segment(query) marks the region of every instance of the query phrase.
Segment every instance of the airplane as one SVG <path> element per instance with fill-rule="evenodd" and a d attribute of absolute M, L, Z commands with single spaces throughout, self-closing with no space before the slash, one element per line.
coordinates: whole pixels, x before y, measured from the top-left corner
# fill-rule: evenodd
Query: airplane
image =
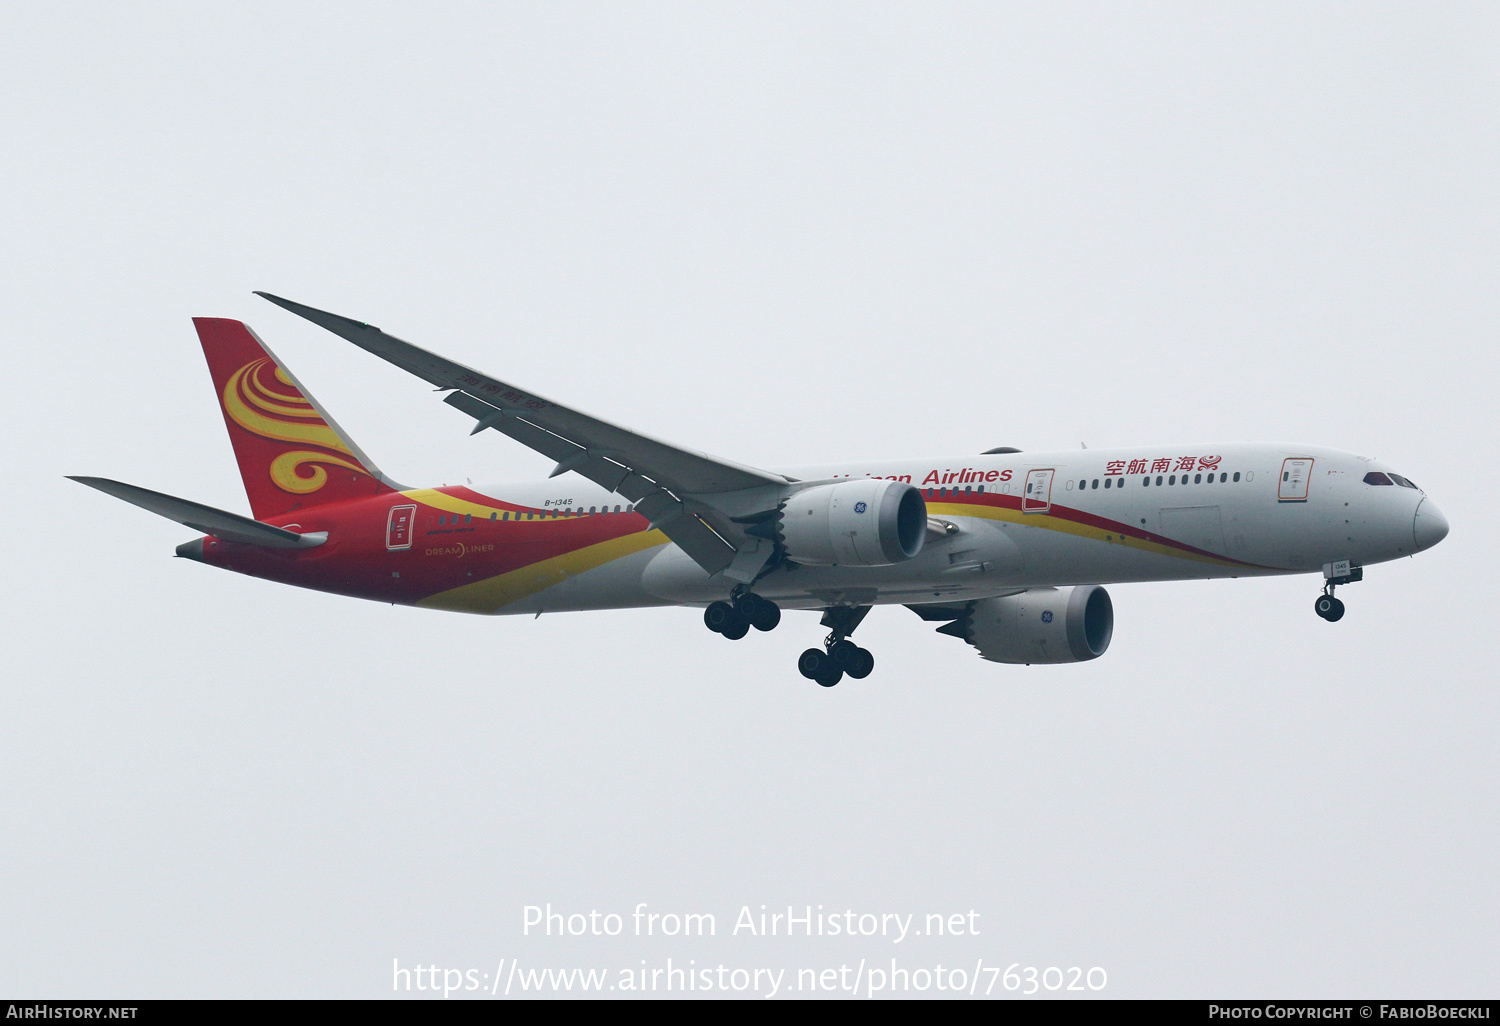
<path fill-rule="evenodd" d="M 1346 612 L 1334 589 L 1362 580 L 1364 567 L 1428 550 L 1448 534 L 1448 521 L 1418 485 L 1377 460 L 1327 448 L 1278 444 L 1211 443 L 1027 453 L 1011 447 L 933 459 L 879 460 L 764 470 L 684 448 L 608 422 L 429 352 L 364 323 L 258 291 L 263 297 L 435 386 L 472 424 L 471 435 L 494 429 L 555 462 L 546 480 L 480 487 L 409 488 L 385 476 L 261 340 L 240 320 L 194 318 L 251 506 L 252 518 L 101 477 L 73 479 L 202 533 L 175 548 L 177 556 L 244 574 L 335 594 L 432 609 L 499 615 L 674 605 L 702 608 L 705 627 L 732 641 L 779 626 L 782 610 L 816 610 L 829 634 L 798 657 L 799 673 L 825 687 L 870 675 L 875 657 L 849 639 L 873 605 L 900 604 L 998 664 L 1055 664 L 1093 660 L 1108 650 L 1114 627 L 1113 604 L 1104 584 L 1320 573 L 1324 581 L 1314 612 L 1333 623 Z"/>

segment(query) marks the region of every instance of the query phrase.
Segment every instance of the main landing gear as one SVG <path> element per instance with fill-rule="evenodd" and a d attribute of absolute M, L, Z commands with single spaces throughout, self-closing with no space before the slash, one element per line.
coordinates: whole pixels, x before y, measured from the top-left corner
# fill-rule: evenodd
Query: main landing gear
<path fill-rule="evenodd" d="M 874 655 L 847 639 L 868 612 L 870 606 L 858 607 L 833 607 L 825 612 L 821 623 L 831 629 L 825 641 L 823 650 L 812 648 L 804 651 L 798 661 L 798 668 L 802 675 L 825 687 L 835 686 L 846 674 L 853 679 L 863 679 L 873 671 Z"/>
<path fill-rule="evenodd" d="M 874 667 L 874 655 L 847 639 L 869 611 L 869 606 L 841 606 L 826 609 L 820 623 L 830 629 L 822 650 L 813 647 L 803 652 L 798 661 L 798 668 L 802 675 L 825 687 L 831 687 L 839 683 L 846 675 L 854 679 L 862 679 L 870 675 Z M 781 611 L 777 604 L 747 590 L 736 589 L 730 600 L 713 602 L 704 610 L 704 622 L 709 629 L 731 640 L 743 639 L 752 627 L 761 631 L 771 631 L 780 623 Z"/>
<path fill-rule="evenodd" d="M 781 609 L 773 602 L 746 590 L 734 596 L 730 602 L 716 601 L 708 606 L 704 614 L 705 626 L 731 640 L 738 640 L 745 637 L 751 627 L 761 631 L 771 631 L 780 623 Z"/>
<path fill-rule="evenodd" d="M 1326 564 L 1324 568 L 1325 582 L 1322 594 L 1315 600 L 1315 611 L 1317 615 L 1329 622 L 1336 622 L 1344 616 L 1345 606 L 1343 602 L 1334 596 L 1334 590 L 1338 585 L 1354 583 L 1362 579 L 1362 568 L 1350 566 L 1348 562 Z"/>

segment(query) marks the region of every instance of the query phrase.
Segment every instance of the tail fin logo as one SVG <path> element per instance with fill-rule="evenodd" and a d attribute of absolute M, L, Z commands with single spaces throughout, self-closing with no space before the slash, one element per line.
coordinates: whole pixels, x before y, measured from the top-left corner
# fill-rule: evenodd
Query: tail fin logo
<path fill-rule="evenodd" d="M 224 408 L 234 423 L 252 434 L 275 441 L 318 447 L 328 451 L 294 450 L 281 453 L 270 464 L 269 475 L 278 488 L 289 493 L 302 495 L 318 491 L 327 483 L 328 475 L 324 465 L 340 467 L 369 476 L 335 432 L 270 357 L 263 357 L 241 367 L 229 377 L 222 396 Z M 305 465 L 311 470 L 306 475 L 301 471 Z"/>

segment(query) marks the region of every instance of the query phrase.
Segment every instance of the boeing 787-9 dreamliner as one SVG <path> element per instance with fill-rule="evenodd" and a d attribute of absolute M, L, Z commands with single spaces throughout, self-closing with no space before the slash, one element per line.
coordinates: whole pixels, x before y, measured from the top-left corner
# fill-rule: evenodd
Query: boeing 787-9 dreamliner
<path fill-rule="evenodd" d="M 1427 550 L 1448 534 L 1445 516 L 1414 482 L 1375 460 L 1326 448 L 1279 444 L 1206 443 L 1052 452 L 996 448 L 977 455 L 758 469 L 642 435 L 436 355 L 364 323 L 257 293 L 446 392 L 445 402 L 471 419 L 473 432 L 496 430 L 556 462 L 546 481 L 476 487 L 410 488 L 388 479 L 245 324 L 229 319 L 194 319 L 249 498 L 254 519 L 101 477 L 74 479 L 203 533 L 175 549 L 179 556 L 268 580 L 393 604 L 493 615 L 677 605 L 701 608 L 707 628 L 731 640 L 778 627 L 783 609 L 820 611 L 827 637 L 798 658 L 800 673 L 826 687 L 871 674 L 875 658 L 849 638 L 872 605 L 899 603 L 996 663 L 1029 664 L 1092 660 L 1111 643 L 1114 609 L 1104 584 L 1320 573 L 1315 612 L 1330 622 L 1345 614 L 1334 588 L 1360 580 L 1365 566 Z"/>

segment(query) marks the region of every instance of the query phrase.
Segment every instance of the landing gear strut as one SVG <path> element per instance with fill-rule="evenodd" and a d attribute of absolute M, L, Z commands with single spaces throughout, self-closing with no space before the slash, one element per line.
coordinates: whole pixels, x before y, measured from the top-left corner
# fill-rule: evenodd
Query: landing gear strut
<path fill-rule="evenodd" d="M 804 651 L 798 659 L 799 673 L 825 687 L 835 686 L 846 674 L 853 679 L 863 679 L 873 671 L 874 655 L 847 639 L 871 608 L 865 607 L 834 607 L 825 611 L 822 624 L 830 628 L 823 650 L 811 648 Z"/>
<path fill-rule="evenodd" d="M 781 613 L 780 607 L 771 601 L 748 591 L 740 591 L 732 597 L 731 602 L 717 601 L 708 606 L 704 614 L 705 626 L 731 640 L 738 640 L 745 637 L 751 627 L 761 631 L 771 631 L 780 623 Z"/>
<path fill-rule="evenodd" d="M 1338 585 L 1354 583 L 1362 579 L 1362 568 L 1351 566 L 1348 561 L 1325 564 L 1324 569 L 1325 583 L 1322 594 L 1315 600 L 1315 611 L 1317 615 L 1329 622 L 1335 622 L 1341 619 L 1345 612 L 1345 604 L 1334 596 L 1334 590 Z"/>

